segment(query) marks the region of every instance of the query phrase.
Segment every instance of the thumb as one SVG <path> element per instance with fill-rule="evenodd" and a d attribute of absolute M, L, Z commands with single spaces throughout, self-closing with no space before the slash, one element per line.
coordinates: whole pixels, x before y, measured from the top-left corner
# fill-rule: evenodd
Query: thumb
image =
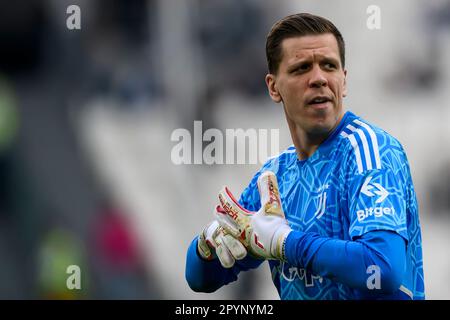
<path fill-rule="evenodd" d="M 261 208 L 263 208 L 266 215 L 272 215 L 279 216 L 284 218 L 285 216 L 282 208 L 281 201 L 279 193 L 278 184 L 276 176 L 272 171 L 265 171 L 259 176 L 257 184 L 258 184 L 258 189 L 260 194 Z"/>

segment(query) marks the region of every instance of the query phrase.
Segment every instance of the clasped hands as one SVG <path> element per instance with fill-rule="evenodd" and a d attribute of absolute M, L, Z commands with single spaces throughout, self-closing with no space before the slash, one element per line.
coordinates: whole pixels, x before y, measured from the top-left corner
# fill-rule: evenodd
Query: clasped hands
<path fill-rule="evenodd" d="M 219 204 L 215 209 L 214 214 L 216 219 L 201 232 L 198 243 L 198 252 L 205 260 L 210 260 L 217 256 L 224 268 L 231 268 L 236 260 L 244 259 L 248 252 L 256 258 L 274 260 L 285 260 L 284 247 L 285 241 L 288 235 L 292 230 L 287 223 L 282 207 L 278 187 L 277 179 L 274 173 L 270 171 L 265 171 L 259 176 L 257 184 L 260 196 L 261 208 L 256 212 L 251 212 L 240 206 L 228 188 L 224 187 L 219 194 Z"/>

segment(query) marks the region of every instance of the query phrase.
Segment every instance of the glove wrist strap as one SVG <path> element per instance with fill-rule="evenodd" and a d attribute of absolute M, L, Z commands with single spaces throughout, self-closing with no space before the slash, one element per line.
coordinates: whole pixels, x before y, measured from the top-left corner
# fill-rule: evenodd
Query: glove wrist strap
<path fill-rule="evenodd" d="M 279 228 L 274 236 L 274 239 L 275 243 L 273 243 L 272 250 L 272 255 L 277 259 L 282 261 L 286 261 L 285 252 L 285 246 L 286 240 L 289 234 L 292 230 L 288 225 L 283 225 L 283 226 Z"/>

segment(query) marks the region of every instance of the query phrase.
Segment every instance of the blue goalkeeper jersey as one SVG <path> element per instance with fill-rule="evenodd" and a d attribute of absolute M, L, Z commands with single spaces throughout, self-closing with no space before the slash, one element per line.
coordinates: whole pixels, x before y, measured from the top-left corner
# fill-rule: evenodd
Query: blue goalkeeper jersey
<path fill-rule="evenodd" d="M 400 235 L 407 245 L 405 269 L 398 292 L 412 299 L 425 299 L 422 257 L 422 245 L 417 201 L 406 155 L 400 143 L 390 135 L 381 129 L 368 123 L 350 112 L 346 112 L 338 126 L 319 147 L 314 154 L 305 160 L 299 160 L 294 145 L 288 148 L 278 156 L 271 159 L 261 168 L 241 195 L 239 202 L 248 210 L 257 211 L 260 207 L 260 201 L 256 183 L 260 173 L 267 170 L 273 171 L 277 176 L 282 204 L 289 224 L 293 230 L 316 233 L 321 236 L 345 240 L 355 240 L 371 231 L 389 231 Z M 282 299 L 359 299 L 358 291 L 343 284 L 314 274 L 309 269 L 292 266 L 286 262 L 270 261 L 272 278 Z"/>

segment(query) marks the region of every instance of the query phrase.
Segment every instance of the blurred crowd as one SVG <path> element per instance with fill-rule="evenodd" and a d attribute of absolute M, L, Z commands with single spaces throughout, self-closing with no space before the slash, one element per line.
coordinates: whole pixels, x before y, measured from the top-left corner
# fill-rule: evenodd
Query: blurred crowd
<path fill-rule="evenodd" d="M 450 209 L 450 154 L 446 145 L 450 137 L 449 73 L 450 33 L 450 1 L 398 1 L 403 5 L 417 10 L 401 11 L 401 5 L 378 0 L 383 13 L 392 11 L 393 22 L 383 15 L 383 37 L 374 44 L 365 43 L 365 6 L 373 3 L 352 1 L 329 5 L 329 1 L 179 0 L 31 0 L 0 2 L 0 299 L 134 299 L 223 298 L 244 299 L 277 297 L 270 283 L 269 268 L 243 275 L 243 280 L 214 295 L 193 294 L 184 281 L 185 253 L 190 241 L 212 217 L 214 195 L 224 183 L 243 189 L 258 166 L 208 165 L 175 166 L 170 160 L 170 132 L 177 127 L 192 130 L 194 120 L 203 120 L 203 128 L 281 128 L 285 126 L 281 109 L 272 106 L 265 89 L 265 37 L 274 21 L 290 13 L 308 11 L 334 19 L 348 42 L 349 68 L 350 102 L 359 106 L 356 111 L 384 127 L 400 121 L 408 126 L 403 142 L 411 156 L 413 178 L 417 184 L 423 224 L 426 290 L 433 298 L 450 299 L 450 287 L 436 288 L 441 278 L 426 279 L 432 269 L 435 277 L 447 277 L 450 266 L 449 253 L 433 244 L 449 245 Z M 68 30 L 66 8 L 74 3 L 81 8 L 81 30 Z M 81 268 L 82 290 L 67 290 L 68 265 L 77 265 Z M 391 60 L 383 69 L 372 50 L 381 45 L 379 59 L 390 56 Z M 415 33 L 417 50 L 410 50 L 408 38 L 396 39 Z M 289 137 L 282 134 L 281 146 L 290 145 Z M 405 27 L 389 31 L 399 20 Z M 387 112 L 392 115 L 391 120 L 383 118 Z M 407 131 L 417 138 L 408 140 Z M 373 69 L 361 66 L 374 63 Z M 444 229 L 438 233 L 435 224 Z"/>

